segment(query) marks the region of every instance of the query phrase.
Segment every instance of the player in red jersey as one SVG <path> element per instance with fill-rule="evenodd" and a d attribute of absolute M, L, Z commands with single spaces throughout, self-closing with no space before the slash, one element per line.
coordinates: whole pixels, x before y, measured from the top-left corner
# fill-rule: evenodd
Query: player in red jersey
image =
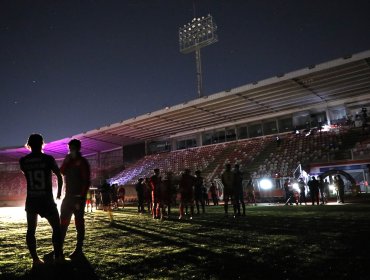
<path fill-rule="evenodd" d="M 45 217 L 53 229 L 52 238 L 55 260 L 63 260 L 62 241 L 60 226 L 59 214 L 53 197 L 52 188 L 52 173 L 56 174 L 58 181 L 57 200 L 61 195 L 63 180 L 60 171 L 53 157 L 42 152 L 44 141 L 42 136 L 38 134 L 33 134 L 29 136 L 26 146 L 31 150 L 31 153 L 20 159 L 20 167 L 26 178 L 27 182 L 27 195 L 25 209 L 27 213 L 27 227 L 26 242 L 32 258 L 34 267 L 43 263 L 38 256 L 36 248 L 36 240 L 35 235 L 37 224 L 38 215 Z"/>
<path fill-rule="evenodd" d="M 64 160 L 61 167 L 61 171 L 65 179 L 65 195 L 61 207 L 61 223 L 62 241 L 64 241 L 68 227 L 70 223 L 72 214 L 74 215 L 77 234 L 77 242 L 75 250 L 69 257 L 74 258 L 83 256 L 82 248 L 85 234 L 84 212 L 87 194 L 90 186 L 90 167 L 87 159 L 82 156 L 80 152 L 81 147 L 81 143 L 78 139 L 73 139 L 68 143 L 69 153 Z"/>
<path fill-rule="evenodd" d="M 161 216 L 162 210 L 161 197 L 160 188 L 161 190 L 162 180 L 160 176 L 159 177 L 160 172 L 158 168 L 154 169 L 154 174 L 150 179 L 149 183 L 152 191 L 152 215 L 154 219 L 156 218 L 160 218 Z"/>
<path fill-rule="evenodd" d="M 191 175 L 191 171 L 187 168 L 181 178 L 179 185 L 179 191 L 181 196 L 180 207 L 180 214 L 179 219 L 183 219 L 184 215 L 185 215 L 184 210 L 184 208 L 190 206 L 190 218 L 191 220 L 194 215 L 194 190 L 195 178 Z"/>

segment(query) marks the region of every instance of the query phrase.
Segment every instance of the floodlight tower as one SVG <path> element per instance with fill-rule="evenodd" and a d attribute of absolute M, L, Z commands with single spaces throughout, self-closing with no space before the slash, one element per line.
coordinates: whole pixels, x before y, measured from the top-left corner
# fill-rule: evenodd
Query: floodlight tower
<path fill-rule="evenodd" d="M 218 41 L 217 35 L 216 33 L 217 27 L 211 15 L 209 13 L 207 17 L 195 18 L 189 23 L 179 28 L 179 37 L 180 53 L 186 54 L 195 51 L 196 64 L 197 86 L 198 97 L 203 96 L 202 78 L 201 55 L 200 48 L 210 45 Z"/>

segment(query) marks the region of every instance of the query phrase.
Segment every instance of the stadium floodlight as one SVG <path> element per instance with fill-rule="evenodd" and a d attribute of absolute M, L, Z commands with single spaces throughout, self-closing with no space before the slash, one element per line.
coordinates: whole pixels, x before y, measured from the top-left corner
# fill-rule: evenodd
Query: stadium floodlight
<path fill-rule="evenodd" d="M 265 178 L 260 181 L 260 185 L 261 189 L 265 190 L 269 190 L 272 189 L 273 186 L 271 180 L 266 178 Z"/>
<path fill-rule="evenodd" d="M 201 56 L 200 50 L 201 48 L 212 44 L 218 41 L 217 35 L 216 33 L 217 27 L 211 15 L 209 13 L 207 17 L 195 18 L 190 22 L 179 28 L 179 38 L 180 52 L 184 54 L 195 52 L 197 76 L 197 85 L 198 97 L 201 97 L 203 94 L 202 77 Z"/>

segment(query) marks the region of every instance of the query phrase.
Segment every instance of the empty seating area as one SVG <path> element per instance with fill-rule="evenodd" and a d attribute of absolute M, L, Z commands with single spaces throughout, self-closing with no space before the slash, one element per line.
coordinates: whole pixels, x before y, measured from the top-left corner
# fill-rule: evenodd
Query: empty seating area
<path fill-rule="evenodd" d="M 229 143 L 230 150 L 220 158 L 217 167 L 205 178 L 209 181 L 220 176 L 224 170 L 225 164 L 229 163 L 232 165 L 239 164 L 241 169 L 241 170 L 250 168 L 249 167 L 265 148 L 270 145 L 273 141 L 274 137 L 258 137 L 260 138 L 255 138 L 237 141 Z"/>
<path fill-rule="evenodd" d="M 355 146 L 352 150 L 352 153 L 353 159 L 366 159 L 370 158 L 370 137 L 369 139 L 365 139 L 365 140 L 360 142 L 356 142 Z"/>
<path fill-rule="evenodd" d="M 134 184 L 140 177 L 144 178 L 152 176 L 154 168 L 159 168 L 162 174 L 168 171 L 172 172 L 176 175 L 180 175 L 182 171 L 188 168 L 193 172 L 196 170 L 202 170 L 204 178 L 208 181 L 220 176 L 226 163 L 236 164 L 240 164 L 242 168 L 252 162 L 259 154 L 263 149 L 273 141 L 273 137 L 262 137 L 258 138 L 230 142 L 200 147 L 145 156 L 144 158 L 128 166 L 121 172 L 112 178 L 113 181 L 121 185 L 128 184 Z"/>
<path fill-rule="evenodd" d="M 211 162 L 213 162 L 225 148 L 226 144 L 217 144 L 219 145 L 214 145 L 188 149 L 145 156 L 144 158 L 126 167 L 127 168 L 111 179 L 119 184 L 134 184 L 140 177 L 144 178 L 149 177 L 153 174 L 153 168 L 159 168 L 162 174 L 170 170 L 175 175 L 179 175 L 183 170 L 188 168 L 193 171 L 198 170 L 205 170 Z"/>
<path fill-rule="evenodd" d="M 335 130 L 324 132 L 316 132 L 313 134 L 304 133 L 294 134 L 287 134 L 283 137 L 280 145 L 264 159 L 264 161 L 253 175 L 254 178 L 259 178 L 265 176 L 287 177 L 292 176 L 294 171 L 299 164 L 304 165 L 315 162 L 327 162 L 332 159 L 335 154 L 338 153 L 343 146 L 343 137 L 349 130 L 345 128 L 341 128 Z"/>

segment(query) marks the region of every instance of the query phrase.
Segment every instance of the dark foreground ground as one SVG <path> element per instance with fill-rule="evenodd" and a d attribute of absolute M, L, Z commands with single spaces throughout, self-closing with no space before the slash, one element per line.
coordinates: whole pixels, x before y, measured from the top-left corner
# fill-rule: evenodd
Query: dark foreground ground
<path fill-rule="evenodd" d="M 366 200 L 341 205 L 336 204 L 321 206 L 290 206 L 272 205 L 247 206 L 247 217 L 233 218 L 224 218 L 221 206 L 211 206 L 206 209 L 207 213 L 190 220 L 177 220 L 177 209 L 171 220 L 152 220 L 148 214 L 138 215 L 134 207 L 128 207 L 114 212 L 116 223 L 109 227 L 106 213 L 99 211 L 86 214 L 86 235 L 85 258 L 78 261 L 68 261 L 63 265 L 47 264 L 36 270 L 31 270 L 31 263 L 25 243 L 26 224 L 24 220 L 8 219 L 0 219 L 0 279 L 204 279 L 370 279 L 370 203 Z M 40 257 L 51 251 L 51 233 L 49 227 L 42 218 L 37 231 L 38 249 Z M 72 225 L 66 240 L 65 253 L 68 254 L 74 249 L 75 229 Z"/>

